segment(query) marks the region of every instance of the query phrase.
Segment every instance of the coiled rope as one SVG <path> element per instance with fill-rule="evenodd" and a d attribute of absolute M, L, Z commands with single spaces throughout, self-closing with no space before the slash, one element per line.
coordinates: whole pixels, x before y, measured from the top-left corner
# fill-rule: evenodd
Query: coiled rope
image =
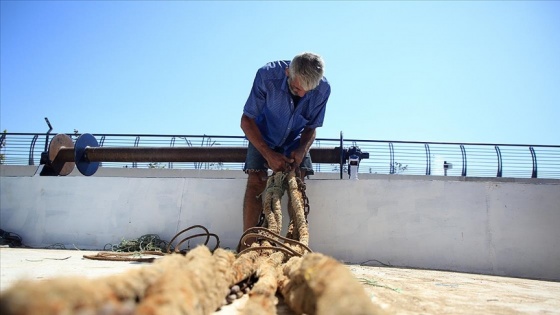
<path fill-rule="evenodd" d="M 211 238 L 215 238 L 215 245 L 213 251 L 219 247 L 220 243 L 219 237 L 214 233 L 209 232 L 207 228 L 201 225 L 194 225 L 179 232 L 168 242 L 161 239 L 157 234 L 147 234 L 142 236 L 137 239 L 129 240 L 124 240 L 120 243 L 116 245 L 108 244 L 104 247 L 105 252 L 101 252 L 94 255 L 83 255 L 83 258 L 95 260 L 118 261 L 152 262 L 156 259 L 153 257 L 142 257 L 148 255 L 162 256 L 166 254 L 176 253 L 180 253 L 184 255 L 190 250 L 190 246 L 184 249 L 180 248 L 187 242 L 196 238 L 205 237 L 204 245 L 208 245 Z M 174 242 L 180 238 L 180 236 L 196 228 L 202 229 L 205 233 L 199 233 L 188 236 L 181 240 L 174 246 Z"/>

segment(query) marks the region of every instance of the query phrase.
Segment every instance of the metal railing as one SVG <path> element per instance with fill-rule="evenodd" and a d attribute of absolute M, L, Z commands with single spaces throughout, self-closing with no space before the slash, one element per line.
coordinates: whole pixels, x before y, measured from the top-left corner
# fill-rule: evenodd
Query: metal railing
<path fill-rule="evenodd" d="M 359 173 L 418 175 L 438 175 L 484 177 L 539 178 L 560 179 L 560 145 L 533 145 L 469 143 L 417 142 L 374 140 L 344 139 L 344 147 L 357 146 L 364 152 L 368 152 L 370 157 L 361 161 Z M 109 147 L 121 146 L 130 147 L 175 147 L 212 146 L 245 147 L 249 144 L 243 136 L 174 135 L 128 134 L 94 134 L 100 146 Z M 47 133 L 2 133 L 0 139 L 0 163 L 7 165 L 38 165 L 47 140 Z M 103 162 L 101 167 L 192 169 L 239 170 L 243 169 L 243 163 L 176 162 L 148 163 L 115 163 Z M 312 146 L 316 148 L 333 148 L 340 145 L 340 139 L 317 138 Z M 315 172 L 340 172 L 340 164 L 322 164 L 314 163 Z M 80 134 L 67 134 L 75 139 Z"/>

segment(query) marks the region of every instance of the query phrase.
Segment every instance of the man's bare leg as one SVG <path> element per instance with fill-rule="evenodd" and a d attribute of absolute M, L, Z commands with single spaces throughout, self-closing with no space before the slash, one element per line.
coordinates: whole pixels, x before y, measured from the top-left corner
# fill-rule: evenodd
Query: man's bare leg
<path fill-rule="evenodd" d="M 248 172 L 248 177 L 243 206 L 243 231 L 256 226 L 258 222 L 263 209 L 262 202 L 262 196 L 260 196 L 266 188 L 267 178 L 267 171 L 256 171 L 254 172 Z M 238 249 L 239 252 L 248 247 L 242 244 L 241 243 Z M 256 240 L 253 239 L 248 239 L 244 242 L 249 245 Z"/>
<path fill-rule="evenodd" d="M 257 224 L 262 211 L 262 197 L 256 198 L 266 189 L 267 175 L 268 175 L 266 171 L 257 171 L 253 172 L 248 172 L 248 177 L 246 189 L 244 198 L 243 211 L 243 231 L 247 230 L 248 228 L 255 227 Z"/>

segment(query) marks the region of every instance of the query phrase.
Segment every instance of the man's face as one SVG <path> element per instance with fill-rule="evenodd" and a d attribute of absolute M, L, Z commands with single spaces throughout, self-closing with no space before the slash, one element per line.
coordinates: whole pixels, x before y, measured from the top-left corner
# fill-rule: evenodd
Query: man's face
<path fill-rule="evenodd" d="M 292 94 L 302 97 L 308 92 L 304 90 L 301 85 L 298 77 L 290 77 L 288 69 L 286 69 L 286 74 L 288 77 L 288 85 L 290 90 Z"/>

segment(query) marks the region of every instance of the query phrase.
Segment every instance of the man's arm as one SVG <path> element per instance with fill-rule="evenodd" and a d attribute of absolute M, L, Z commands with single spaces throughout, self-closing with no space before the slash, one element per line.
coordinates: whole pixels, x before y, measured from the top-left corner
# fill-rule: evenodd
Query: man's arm
<path fill-rule="evenodd" d="M 291 156 L 294 160 L 294 165 L 298 168 L 310 148 L 315 139 L 316 135 L 316 128 L 305 128 L 301 135 L 299 147 L 292 152 Z"/>
<path fill-rule="evenodd" d="M 295 161 L 281 154 L 270 149 L 264 140 L 260 131 L 255 121 L 251 118 L 243 114 L 241 120 L 241 128 L 244 132 L 247 138 L 255 147 L 262 155 L 267 161 L 269 167 L 275 172 L 282 171 L 286 170 L 286 164 L 290 164 Z"/>

